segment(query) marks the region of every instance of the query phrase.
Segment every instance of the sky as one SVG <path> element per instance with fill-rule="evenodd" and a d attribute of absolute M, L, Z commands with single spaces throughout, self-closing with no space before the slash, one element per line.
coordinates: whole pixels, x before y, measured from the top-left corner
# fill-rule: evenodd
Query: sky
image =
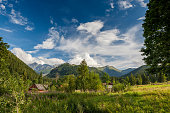
<path fill-rule="evenodd" d="M 84 58 L 89 66 L 98 67 L 109 65 L 117 68 L 122 70 L 123 69 L 138 67 L 144 65 L 141 54 L 140 50 L 143 46 L 144 41 L 142 24 L 145 17 L 145 13 L 147 9 L 147 4 L 150 0 L 0 0 L 0 37 L 3 37 L 4 42 L 7 42 L 10 46 L 9 50 L 13 53 L 19 58 L 27 64 L 35 63 L 43 64 L 58 65 L 67 62 L 71 64 L 79 64 Z"/>

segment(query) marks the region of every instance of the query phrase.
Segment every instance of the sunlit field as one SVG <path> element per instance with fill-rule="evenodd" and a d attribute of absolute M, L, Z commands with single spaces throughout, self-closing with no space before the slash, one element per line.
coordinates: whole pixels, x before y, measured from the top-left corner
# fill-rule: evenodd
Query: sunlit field
<path fill-rule="evenodd" d="M 73 112 L 84 113 L 94 112 L 99 113 L 104 113 L 127 112 L 140 112 L 138 113 L 145 112 L 152 112 L 156 113 L 169 112 L 170 110 L 169 105 L 170 107 L 170 84 L 166 83 L 161 84 L 149 85 L 132 86 L 129 91 L 125 92 L 113 93 L 71 93 L 73 94 L 65 93 L 55 93 L 35 94 L 29 95 L 27 96 L 28 100 L 28 104 L 23 106 L 24 112 L 35 112 L 39 113 L 45 111 L 51 113 L 55 112 L 62 113 L 62 112 L 69 113 Z"/>

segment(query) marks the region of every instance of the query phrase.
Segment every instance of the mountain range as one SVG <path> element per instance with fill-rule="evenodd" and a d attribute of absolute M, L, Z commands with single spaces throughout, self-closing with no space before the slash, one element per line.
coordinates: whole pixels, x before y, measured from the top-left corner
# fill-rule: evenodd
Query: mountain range
<path fill-rule="evenodd" d="M 50 71 L 56 66 L 54 66 L 47 64 L 42 64 L 44 65 L 36 63 L 31 63 L 33 64 L 29 64 L 29 68 L 30 67 L 38 73 L 41 73 L 41 71 L 43 75 L 45 75 L 49 73 L 50 73 Z"/>
<path fill-rule="evenodd" d="M 33 63 L 28 65 L 30 66 L 30 67 L 38 73 L 42 72 L 44 74 L 42 75 L 47 75 L 47 77 L 54 78 L 56 77 L 56 75 L 62 76 L 67 75 L 74 74 L 76 77 L 78 74 L 77 70 L 79 66 L 80 65 L 76 65 L 67 63 L 62 64 L 58 66 L 54 65 L 54 66 L 47 64 L 43 64 L 43 65 L 41 64 Z M 97 73 L 101 76 L 105 74 L 103 73 L 107 73 L 111 76 L 120 77 L 130 76 L 132 72 L 133 75 L 142 74 L 143 74 L 148 67 L 149 66 L 142 66 L 138 68 L 129 68 L 124 70 L 120 70 L 112 66 L 105 66 L 103 67 L 89 67 L 89 70 L 92 71 L 93 71 Z"/>

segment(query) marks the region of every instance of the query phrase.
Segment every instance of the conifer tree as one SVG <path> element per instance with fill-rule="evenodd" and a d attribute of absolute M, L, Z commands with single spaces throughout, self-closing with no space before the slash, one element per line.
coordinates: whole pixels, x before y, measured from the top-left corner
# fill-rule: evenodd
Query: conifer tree
<path fill-rule="evenodd" d="M 140 50 L 144 53 L 143 54 L 141 54 L 145 56 L 144 60 L 149 67 L 148 72 L 151 74 L 156 74 L 161 72 L 167 75 L 168 76 L 170 76 L 170 8 L 169 10 L 170 5 L 170 1 L 168 0 L 150 0 L 148 5 L 148 9 L 145 15 L 145 18 L 143 26 L 144 30 L 144 34 L 143 35 L 145 38 L 144 45 L 145 47 Z"/>
<path fill-rule="evenodd" d="M 131 85 L 135 85 L 136 83 L 136 79 L 132 73 L 131 74 L 131 75 L 129 79 L 129 80 L 131 84 Z"/>
<path fill-rule="evenodd" d="M 78 76 L 79 81 L 78 79 L 79 84 L 79 88 L 83 90 L 83 91 L 87 91 L 86 90 L 88 87 L 89 71 L 86 61 L 85 62 L 85 58 L 81 63 L 78 69 L 79 77 Z"/>

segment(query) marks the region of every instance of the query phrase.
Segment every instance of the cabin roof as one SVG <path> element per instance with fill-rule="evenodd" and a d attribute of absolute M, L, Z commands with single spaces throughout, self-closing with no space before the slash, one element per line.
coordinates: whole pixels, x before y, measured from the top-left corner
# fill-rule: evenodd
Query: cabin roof
<path fill-rule="evenodd" d="M 35 84 L 38 89 L 41 90 L 46 90 L 44 86 L 41 84 Z"/>

